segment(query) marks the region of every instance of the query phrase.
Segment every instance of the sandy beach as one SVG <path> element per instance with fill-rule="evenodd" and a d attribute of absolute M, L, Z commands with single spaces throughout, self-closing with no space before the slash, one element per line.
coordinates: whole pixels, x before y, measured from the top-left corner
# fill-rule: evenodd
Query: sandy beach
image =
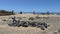
<path fill-rule="evenodd" d="M 38 16 L 42 18 L 38 19 L 36 19 L 33 21 L 45 22 L 51 26 L 49 27 L 45 30 L 41 30 L 40 28 L 32 27 L 13 27 L 7 26 L 9 25 L 7 24 L 12 22 L 11 16 L 12 17 L 16 16 L 17 18 L 15 19 L 20 19 L 17 17 L 22 17 L 21 21 L 22 20 L 28 20 L 29 17 L 33 17 L 33 18 L 37 16 L 38 15 L 28 14 L 19 14 L 15 15 L 5 16 L 0 16 L 0 34 L 54 34 L 54 32 L 58 32 L 56 33 L 59 34 L 60 32 L 57 31 L 60 30 L 60 15 L 40 15 Z M 46 19 L 45 19 L 42 17 L 50 17 Z M 6 21 L 3 21 L 3 19 L 6 19 Z"/>

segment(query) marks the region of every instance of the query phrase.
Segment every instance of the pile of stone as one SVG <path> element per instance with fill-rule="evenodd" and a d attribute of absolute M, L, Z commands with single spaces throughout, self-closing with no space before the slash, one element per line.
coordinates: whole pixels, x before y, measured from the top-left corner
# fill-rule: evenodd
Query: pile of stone
<path fill-rule="evenodd" d="M 22 26 L 23 27 L 33 27 L 42 28 L 40 29 L 45 30 L 45 28 L 46 28 L 50 25 L 46 25 L 48 24 L 44 22 L 43 23 L 41 22 L 37 22 L 33 21 L 34 22 L 29 21 L 25 21 L 15 20 L 15 18 L 14 16 L 12 23 L 7 24 L 10 26 L 18 27 Z"/>
<path fill-rule="evenodd" d="M 42 28 L 40 29 L 45 30 L 45 28 L 46 28 L 50 25 L 46 25 L 48 24 L 44 22 L 45 23 L 38 22 L 40 23 L 35 22 L 23 21 L 17 21 L 15 22 L 7 24 L 10 26 L 18 27 L 22 26 L 23 27 L 31 27 L 29 26 L 33 27 Z"/>

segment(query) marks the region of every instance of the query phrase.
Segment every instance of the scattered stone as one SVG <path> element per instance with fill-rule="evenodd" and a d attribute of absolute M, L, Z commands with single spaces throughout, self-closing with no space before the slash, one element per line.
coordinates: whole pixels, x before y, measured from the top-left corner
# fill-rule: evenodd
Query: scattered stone
<path fill-rule="evenodd" d="M 32 21 L 34 22 L 28 21 L 24 21 L 16 20 L 14 16 L 12 23 L 8 24 L 9 26 L 20 27 L 20 26 L 24 27 L 28 27 L 28 26 L 40 28 L 42 30 L 46 30 L 44 29 L 48 27 L 47 23 L 43 22 L 44 23 L 40 22 L 38 22 Z M 32 17 L 31 19 L 33 19 Z"/>

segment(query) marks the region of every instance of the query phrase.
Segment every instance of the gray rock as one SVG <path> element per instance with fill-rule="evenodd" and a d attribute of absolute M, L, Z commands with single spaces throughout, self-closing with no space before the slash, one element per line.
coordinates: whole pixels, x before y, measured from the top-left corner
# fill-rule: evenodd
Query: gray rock
<path fill-rule="evenodd" d="M 60 33 L 60 30 L 57 31 Z"/>

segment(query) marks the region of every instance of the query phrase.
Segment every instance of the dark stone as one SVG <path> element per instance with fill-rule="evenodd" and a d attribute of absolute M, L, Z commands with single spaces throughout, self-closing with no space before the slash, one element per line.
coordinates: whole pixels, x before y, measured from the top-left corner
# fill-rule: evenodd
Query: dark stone
<path fill-rule="evenodd" d="M 6 19 L 3 19 L 3 21 L 6 21 Z"/>
<path fill-rule="evenodd" d="M 40 30 L 45 30 L 44 26 L 39 27 L 42 29 Z"/>
<path fill-rule="evenodd" d="M 60 30 L 57 31 L 60 33 Z"/>
<path fill-rule="evenodd" d="M 33 27 L 36 27 L 36 22 L 33 22 L 29 24 Z"/>
<path fill-rule="evenodd" d="M 46 30 L 43 28 L 41 28 L 41 30 Z"/>
<path fill-rule="evenodd" d="M 38 28 L 41 27 L 42 24 L 39 22 L 40 23 L 36 23 L 36 25 Z"/>
<path fill-rule="evenodd" d="M 41 24 L 46 28 L 47 28 L 47 24 L 45 22 L 43 23 Z"/>
<path fill-rule="evenodd" d="M 21 26 L 24 27 L 28 27 L 28 26 L 27 22 L 22 21 Z"/>

